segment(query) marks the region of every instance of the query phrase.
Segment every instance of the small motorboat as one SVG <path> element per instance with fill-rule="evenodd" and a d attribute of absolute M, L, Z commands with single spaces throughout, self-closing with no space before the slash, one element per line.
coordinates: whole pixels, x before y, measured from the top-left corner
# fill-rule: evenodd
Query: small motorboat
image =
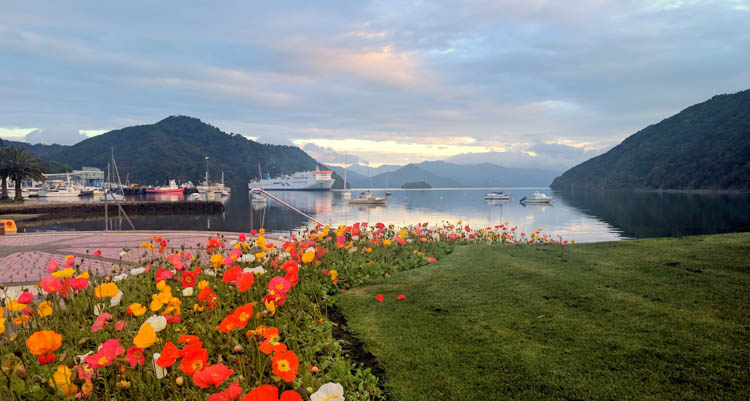
<path fill-rule="evenodd" d="M 386 205 L 386 197 L 374 197 L 370 191 L 360 193 L 356 198 L 349 199 L 348 202 L 349 204 L 358 205 Z"/>
<path fill-rule="evenodd" d="M 251 202 L 256 205 L 261 204 L 266 204 L 268 199 L 264 196 L 258 193 L 252 193 L 251 198 Z"/>
<path fill-rule="evenodd" d="M 163 186 L 150 189 L 146 189 L 146 193 L 157 193 L 155 194 L 164 193 L 184 193 L 184 188 L 177 186 L 176 181 L 172 179 L 173 180 L 169 180 L 169 186 Z"/>
<path fill-rule="evenodd" d="M 520 201 L 521 204 L 550 204 L 554 202 L 554 198 L 551 197 L 543 193 L 535 192 L 533 198 L 523 197 Z"/>
<path fill-rule="evenodd" d="M 486 200 L 509 200 L 511 199 L 510 195 L 506 194 L 502 192 L 491 192 L 484 196 L 485 201 Z"/>
<path fill-rule="evenodd" d="M 125 197 L 124 195 L 107 189 L 103 195 L 98 199 L 101 201 L 124 201 Z"/>
<path fill-rule="evenodd" d="M 202 196 L 201 194 L 196 192 L 191 194 L 187 197 L 187 200 L 192 201 L 198 201 L 202 200 Z"/>

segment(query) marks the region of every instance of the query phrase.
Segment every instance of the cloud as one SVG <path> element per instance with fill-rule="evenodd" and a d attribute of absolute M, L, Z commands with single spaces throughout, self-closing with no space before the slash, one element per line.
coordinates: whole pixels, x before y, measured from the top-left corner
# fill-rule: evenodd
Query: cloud
<path fill-rule="evenodd" d="M 313 158 L 323 163 L 343 166 L 345 164 L 351 165 L 352 164 L 356 164 L 360 162 L 359 156 L 338 152 L 329 147 L 319 146 L 313 143 L 306 143 L 300 147 Z"/>
<path fill-rule="evenodd" d="M 25 137 L 25 142 L 33 144 L 39 143 L 48 144 L 72 145 L 82 141 L 88 138 L 88 136 L 76 129 L 65 127 L 55 127 L 53 128 L 49 128 L 37 129 L 29 133 Z"/>

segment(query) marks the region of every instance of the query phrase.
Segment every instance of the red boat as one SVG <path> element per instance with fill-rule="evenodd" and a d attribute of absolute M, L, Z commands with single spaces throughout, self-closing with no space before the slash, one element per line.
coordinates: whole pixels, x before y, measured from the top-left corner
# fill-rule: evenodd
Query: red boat
<path fill-rule="evenodd" d="M 177 187 L 175 180 L 170 180 L 168 186 L 164 186 L 151 189 L 146 189 L 146 193 L 162 193 L 160 194 L 167 193 L 183 193 L 185 188 Z"/>

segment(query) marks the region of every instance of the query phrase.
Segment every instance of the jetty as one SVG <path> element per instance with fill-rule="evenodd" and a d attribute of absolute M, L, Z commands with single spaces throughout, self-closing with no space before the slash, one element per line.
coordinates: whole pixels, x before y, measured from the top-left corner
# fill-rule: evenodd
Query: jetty
<path fill-rule="evenodd" d="M 17 220 L 43 220 L 53 218 L 60 218 L 104 216 L 105 202 L 41 202 L 27 201 L 23 203 L 16 203 L 0 204 L 0 217 L 13 218 Z M 131 215 L 163 215 L 186 214 L 220 214 L 226 209 L 220 201 L 179 201 L 175 202 L 165 201 L 121 201 L 119 203 L 125 212 Z M 112 202 L 108 202 L 109 211 L 116 213 L 117 206 Z"/>

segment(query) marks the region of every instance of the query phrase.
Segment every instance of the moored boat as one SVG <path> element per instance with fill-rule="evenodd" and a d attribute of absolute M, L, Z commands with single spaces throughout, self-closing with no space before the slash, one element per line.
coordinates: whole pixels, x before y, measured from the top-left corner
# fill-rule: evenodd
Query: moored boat
<path fill-rule="evenodd" d="M 356 198 L 349 199 L 348 202 L 349 204 L 360 205 L 386 205 L 386 197 L 374 197 L 370 191 L 360 193 Z"/>
<path fill-rule="evenodd" d="M 163 186 L 154 188 L 146 189 L 146 193 L 184 193 L 184 188 L 177 186 L 176 181 L 172 179 L 173 180 L 169 180 L 169 186 Z"/>
<path fill-rule="evenodd" d="M 533 198 L 523 197 L 520 201 L 521 204 L 552 204 L 555 199 L 545 194 L 540 192 L 535 192 Z"/>
<path fill-rule="evenodd" d="M 264 178 L 260 180 L 255 180 L 248 183 L 248 189 L 259 188 L 266 190 L 330 190 L 334 183 L 331 170 L 316 170 L 310 171 L 295 172 L 291 175 L 284 175 L 274 178 Z"/>
<path fill-rule="evenodd" d="M 486 200 L 509 200 L 511 199 L 510 195 L 506 194 L 502 192 L 491 192 L 484 196 L 485 201 Z"/>

